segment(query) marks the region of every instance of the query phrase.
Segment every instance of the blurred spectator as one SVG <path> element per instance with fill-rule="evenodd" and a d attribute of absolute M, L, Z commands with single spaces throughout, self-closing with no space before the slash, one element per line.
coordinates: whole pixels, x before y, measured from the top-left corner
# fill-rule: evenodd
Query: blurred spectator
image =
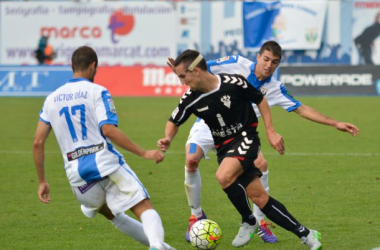
<path fill-rule="evenodd" d="M 52 45 L 48 43 L 48 36 L 41 36 L 41 38 L 40 38 L 37 50 L 35 50 L 35 56 L 37 60 L 40 65 L 43 64 L 51 65 L 53 60 L 56 56 L 56 54 L 53 49 Z"/>
<path fill-rule="evenodd" d="M 378 12 L 375 18 L 375 22 L 370 26 L 365 29 L 364 30 L 358 37 L 356 37 L 354 41 L 359 53 L 359 63 L 362 64 L 364 59 L 364 64 L 374 65 L 372 64 L 374 64 L 372 60 L 372 49 L 375 49 L 374 45 L 374 41 L 380 34 L 380 12 Z"/>

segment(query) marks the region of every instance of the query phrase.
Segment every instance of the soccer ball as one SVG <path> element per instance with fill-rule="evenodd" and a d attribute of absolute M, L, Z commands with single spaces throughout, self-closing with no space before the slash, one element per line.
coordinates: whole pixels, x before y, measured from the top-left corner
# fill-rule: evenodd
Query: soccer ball
<path fill-rule="evenodd" d="M 221 230 L 218 224 L 215 222 L 211 220 L 207 219 L 203 219 L 194 223 L 190 230 L 190 239 L 191 245 L 197 248 L 198 249 L 203 249 L 207 250 L 214 249 L 218 246 L 221 240 L 222 234 Z"/>

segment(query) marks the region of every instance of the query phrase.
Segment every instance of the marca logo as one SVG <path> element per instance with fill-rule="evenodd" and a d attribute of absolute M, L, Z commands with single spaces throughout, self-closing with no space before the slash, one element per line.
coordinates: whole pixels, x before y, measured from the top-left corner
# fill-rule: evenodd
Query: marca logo
<path fill-rule="evenodd" d="M 142 70 L 143 74 L 143 86 L 181 86 L 181 85 L 178 78 L 176 74 L 172 72 L 166 73 L 164 68 L 145 68 Z"/>
<path fill-rule="evenodd" d="M 45 35 L 52 38 L 61 38 L 65 39 L 80 38 L 86 39 L 95 38 L 100 38 L 102 35 L 102 31 L 100 27 L 98 26 L 91 27 L 87 26 L 78 26 L 70 27 L 64 26 L 59 28 L 57 27 L 50 27 L 42 26 L 40 32 L 41 36 Z"/>
<path fill-rule="evenodd" d="M 117 41 L 115 37 L 116 35 L 123 36 L 124 36 L 130 33 L 133 29 L 135 24 L 135 20 L 133 15 L 129 14 L 124 14 L 123 10 L 118 10 L 113 13 L 110 18 L 109 26 L 108 27 L 111 31 L 111 39 L 113 43 L 117 43 L 120 41 Z"/>

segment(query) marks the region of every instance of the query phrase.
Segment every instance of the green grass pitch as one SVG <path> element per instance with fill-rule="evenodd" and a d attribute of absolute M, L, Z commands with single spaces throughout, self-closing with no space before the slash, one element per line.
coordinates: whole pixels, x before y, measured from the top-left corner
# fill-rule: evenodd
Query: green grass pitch
<path fill-rule="evenodd" d="M 263 152 L 268 162 L 269 170 L 270 194 L 285 204 L 290 212 L 306 226 L 321 231 L 324 250 L 369 250 L 380 246 L 380 97 L 321 97 L 317 98 L 303 97 L 301 101 L 329 116 L 356 124 L 362 133 L 354 138 L 333 128 L 312 123 L 279 108 L 271 109 L 276 130 L 285 138 L 286 154 L 280 157 L 268 144 L 263 127 L 259 125 Z M 51 190 L 51 203 L 47 205 L 40 203 L 36 194 L 38 183 L 34 167 L 31 149 L 39 112 L 45 98 L 2 98 L 0 100 L 0 194 L 0 250 L 57 250 L 86 249 L 113 250 L 118 249 L 139 250 L 148 248 L 135 242 L 118 231 L 100 215 L 93 219 L 88 219 L 81 213 L 79 205 L 71 192 L 63 168 L 63 161 L 54 134 L 50 136 L 46 146 L 46 174 Z M 161 216 L 164 225 L 166 242 L 181 250 L 193 249 L 184 239 L 185 231 L 190 213 L 184 191 L 184 145 L 194 118 L 182 126 L 164 161 L 157 165 L 120 149 L 126 160 L 142 181 L 150 194 L 152 203 Z M 155 149 L 157 140 L 163 136 L 165 123 L 180 98 L 114 98 L 118 113 L 120 128 L 135 142 L 147 149 Z M 231 243 L 238 230 L 240 218 L 213 176 L 217 167 L 215 153 L 209 152 L 210 160 L 202 161 L 200 167 L 203 181 L 202 198 L 203 207 L 209 218 L 216 221 L 222 229 L 223 238 L 218 250 L 233 249 Z M 277 226 L 273 231 L 279 238 L 278 244 L 264 244 L 257 235 L 244 249 L 277 250 L 307 249 L 297 237 Z"/>

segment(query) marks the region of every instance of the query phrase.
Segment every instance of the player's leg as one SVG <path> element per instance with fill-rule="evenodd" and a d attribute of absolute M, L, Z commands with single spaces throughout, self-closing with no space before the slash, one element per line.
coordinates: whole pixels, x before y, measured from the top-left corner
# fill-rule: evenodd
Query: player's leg
<path fill-rule="evenodd" d="M 143 230 L 139 232 L 140 235 L 145 234 L 148 240 L 150 248 L 164 249 L 164 231 L 160 217 L 156 211 L 152 208 L 147 191 L 133 171 L 126 163 L 125 165 L 109 175 L 110 182 L 104 187 L 106 191 L 106 199 L 108 207 L 116 217 L 123 216 L 124 212 L 130 209 L 141 219 Z"/>
<path fill-rule="evenodd" d="M 142 224 L 144 232 L 148 239 L 150 244 L 149 244 L 152 249 L 164 250 L 163 241 L 164 243 L 164 231 L 161 219 L 157 212 L 153 208 L 151 204 L 149 199 L 145 199 L 140 202 L 131 208 L 131 210 L 137 217 L 141 219 Z"/>
<path fill-rule="evenodd" d="M 317 231 L 309 229 L 305 227 L 300 223 L 291 215 L 283 204 L 268 195 L 262 185 L 258 178 L 254 178 L 249 184 L 246 189 L 247 190 L 247 194 L 252 201 L 254 203 L 260 208 L 269 219 L 283 228 L 293 233 L 298 236 L 301 240 L 313 250 L 322 249 L 322 245 L 319 241 L 320 235 Z"/>
<path fill-rule="evenodd" d="M 186 145 L 185 178 L 185 183 L 184 181 L 186 196 L 187 194 L 188 203 L 191 209 L 191 215 L 198 217 L 202 216 L 201 199 L 201 186 L 202 188 L 201 176 L 198 168 L 200 160 L 204 157 L 203 149 L 198 145 L 194 143 L 190 143 Z"/>
<path fill-rule="evenodd" d="M 222 162 L 216 174 L 216 178 L 231 202 L 237 210 L 242 217 L 242 221 L 237 235 L 234 239 L 232 243 L 233 247 L 240 247 L 245 245 L 249 243 L 252 238 L 258 227 L 258 222 L 255 218 L 252 213 L 251 205 L 246 192 L 245 188 L 247 184 L 241 177 L 247 175 L 252 177 L 247 179 L 252 179 L 254 175 L 259 173 L 253 171 L 243 172 L 243 169 L 239 161 L 235 158 L 230 157 L 226 157 Z"/>
<path fill-rule="evenodd" d="M 235 138 L 233 141 L 225 142 L 218 147 L 218 161 L 220 164 L 217 174 L 217 178 L 223 189 L 226 193 L 231 202 L 235 207 L 242 217 L 242 221 L 237 235 L 231 244 L 235 247 L 240 247 L 249 243 L 258 227 L 258 222 L 253 215 L 251 205 L 245 189 L 246 187 L 255 176 L 261 176 L 261 171 L 252 165 L 260 150 L 260 142 L 256 133 L 250 133 L 242 132 L 241 137 Z"/>
<path fill-rule="evenodd" d="M 207 218 L 204 212 L 201 207 L 201 190 L 202 186 L 201 177 L 199 170 L 199 164 L 202 158 L 206 157 L 207 152 L 214 147 L 214 145 L 211 133 L 207 125 L 201 120 L 197 120 L 190 131 L 188 139 L 186 143 L 185 179 L 184 183 L 185 187 L 185 190 L 189 206 L 191 210 L 191 214 L 185 236 L 185 241 L 190 242 L 189 232 L 192 225 L 198 220 Z"/>
<path fill-rule="evenodd" d="M 87 217 L 91 218 L 95 217 L 97 213 L 102 214 L 106 218 L 120 231 L 126 235 L 147 246 L 149 246 L 149 241 L 145 234 L 141 223 L 138 221 L 130 217 L 124 213 L 120 213 L 116 216 L 111 212 L 106 203 L 106 192 L 104 187 L 109 185 L 109 179 L 105 179 L 92 185 L 94 183 L 89 183 L 81 187 L 72 187 L 73 192 L 77 199 L 81 205 L 81 210 Z M 171 246 L 166 243 L 164 243 L 165 250 L 174 250 Z"/>
<path fill-rule="evenodd" d="M 255 217 L 258 221 L 260 225 L 258 229 L 258 234 L 264 242 L 269 243 L 274 243 L 278 241 L 276 236 L 272 233 L 268 226 L 272 225 L 269 223 L 265 222 L 263 213 L 254 203 L 253 205 L 253 213 Z M 269 194 L 269 188 L 268 181 L 269 173 L 267 165 L 267 162 L 263 155 L 261 151 L 260 152 L 257 158 L 254 162 L 255 167 L 259 168 L 262 173 L 260 180 L 267 194 Z"/>

